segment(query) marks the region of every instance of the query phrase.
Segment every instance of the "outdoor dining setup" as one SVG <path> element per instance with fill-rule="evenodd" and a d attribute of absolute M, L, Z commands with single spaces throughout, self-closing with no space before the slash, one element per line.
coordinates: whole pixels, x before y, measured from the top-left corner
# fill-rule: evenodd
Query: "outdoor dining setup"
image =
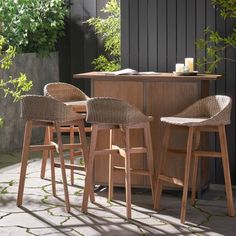
<path fill-rule="evenodd" d="M 124 186 L 126 199 L 126 217 L 132 220 L 131 193 L 131 187 L 151 188 L 154 209 L 159 210 L 161 197 L 163 189 L 168 188 L 173 189 L 176 185 L 183 191 L 180 218 L 181 223 L 185 223 L 188 191 L 192 191 L 191 205 L 195 204 L 196 191 L 203 188 L 208 184 L 206 162 L 198 162 L 205 157 L 222 159 L 225 181 L 227 201 L 228 215 L 235 216 L 225 130 L 225 126 L 230 124 L 230 117 L 232 101 L 230 97 L 221 95 L 207 96 L 207 89 L 210 82 L 219 79 L 219 75 L 198 74 L 189 76 L 166 73 L 127 75 L 108 75 L 102 72 L 91 72 L 80 74 L 75 74 L 73 79 L 91 79 L 92 93 L 91 99 L 75 86 L 60 82 L 44 85 L 44 96 L 34 95 L 25 95 L 21 101 L 22 117 L 26 122 L 17 203 L 18 207 L 23 204 L 24 185 L 29 152 L 43 150 L 41 172 L 41 178 L 44 178 L 46 168 L 51 168 L 52 195 L 56 196 L 55 167 L 60 168 L 64 193 L 66 210 L 70 213 L 70 196 L 67 185 L 66 169 L 70 169 L 71 184 L 74 185 L 74 171 L 85 170 L 85 182 L 82 203 L 80 202 L 82 212 L 89 212 L 89 202 L 96 202 L 94 191 L 95 184 L 100 184 L 108 186 L 108 200 L 114 200 L 114 186 Z M 221 151 L 217 152 L 207 151 L 208 141 L 204 132 L 215 132 L 219 134 Z M 31 129 L 40 126 L 45 127 L 45 136 L 44 143 L 39 145 L 30 145 Z M 62 143 L 62 133 L 69 133 L 69 143 Z M 83 157 L 84 165 L 78 164 L 76 159 L 78 155 Z M 65 150 L 69 150 L 69 163 L 65 161 L 64 156 Z M 75 136 L 79 134 L 79 143 L 75 143 Z M 55 154 L 58 153 L 59 161 L 55 162 Z M 85 122 L 91 126 L 85 128 Z M 48 158 L 51 164 L 47 166 Z"/>
<path fill-rule="evenodd" d="M 8 0 L 0 2 L 0 180 L 0 235 L 24 236 L 31 235 L 73 236 L 78 235 L 90 236 L 175 235 L 206 235 L 211 236 L 234 235 L 236 219 L 236 67 L 236 1 L 218 0 L 85 0 Z"/>

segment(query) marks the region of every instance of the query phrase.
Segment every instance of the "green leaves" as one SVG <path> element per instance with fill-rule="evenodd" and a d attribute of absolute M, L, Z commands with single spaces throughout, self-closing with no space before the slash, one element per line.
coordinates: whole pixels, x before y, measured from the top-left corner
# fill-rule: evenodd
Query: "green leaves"
<path fill-rule="evenodd" d="M 120 53 L 121 55 L 120 48 L 120 6 L 118 0 L 110 0 L 101 11 L 108 14 L 107 18 L 103 19 L 99 17 L 95 18 L 91 18 L 85 22 L 87 23 L 95 28 L 95 33 L 101 35 L 104 42 L 104 46 L 107 56 L 100 55 L 98 58 L 93 61 L 94 66 L 95 64 L 95 69 L 102 71 L 112 71 L 120 69 Z"/>
<path fill-rule="evenodd" d="M 201 57 L 197 59 L 197 64 L 200 68 L 204 66 L 206 66 L 206 72 L 213 72 L 217 67 L 220 61 L 224 60 L 228 60 L 236 63 L 236 62 L 233 58 L 229 58 L 225 57 L 225 51 L 227 48 L 231 48 L 232 50 L 236 50 L 236 29 L 234 28 L 230 36 L 225 37 L 221 36 L 218 32 L 216 32 L 209 27 L 207 27 L 204 32 L 205 32 L 205 37 L 206 38 L 197 40 L 196 44 L 198 49 L 202 50 L 206 50 L 206 57 Z M 220 10 L 220 14 L 224 19 L 229 18 L 235 18 L 236 16 L 236 0 L 212 0 L 212 2 L 217 9 Z"/>
<path fill-rule="evenodd" d="M 27 80 L 27 78 L 25 74 L 20 73 L 20 74 L 17 79 L 10 76 L 6 78 L 1 78 L 0 81 L 0 88 L 4 93 L 4 97 L 8 96 L 12 97 L 14 102 L 19 101 L 24 93 L 30 90 L 32 86 L 32 81 Z M 12 64 L 12 61 L 15 56 L 16 52 L 15 47 L 11 46 L 8 45 L 6 39 L 2 36 L 0 34 L 0 59 L 1 57 L 0 63 L 0 67 L 5 70 L 9 69 Z M 0 128 L 3 124 L 3 120 L 0 116 Z"/>
<path fill-rule="evenodd" d="M 116 61 L 115 59 L 111 60 L 107 59 L 104 55 L 100 55 L 98 58 L 94 59 L 95 60 L 91 63 L 95 65 L 95 69 L 99 71 L 115 71 L 120 69 L 120 60 L 118 60 Z"/>
<path fill-rule="evenodd" d="M 55 50 L 55 45 L 57 41 L 58 36 L 62 36 L 62 31 L 64 27 L 64 21 L 65 17 L 68 13 L 68 10 L 63 0 L 52 0 L 48 1 L 40 0 L 0 0 L 0 18 L 2 35 L 7 39 L 9 44 L 15 47 L 17 52 L 35 52 L 39 53 L 43 55 L 47 55 L 51 52 Z"/>
<path fill-rule="evenodd" d="M 6 98 L 9 94 L 12 97 L 14 102 L 19 101 L 24 93 L 30 90 L 32 86 L 32 81 L 28 81 L 26 75 L 22 73 L 21 72 L 18 78 L 12 78 L 11 76 L 6 80 L 0 80 L 0 89 L 4 91 L 5 96 Z"/>
<path fill-rule="evenodd" d="M 236 18 L 236 0 L 212 0 L 212 4 L 218 9 L 220 10 L 220 12 L 221 16 L 225 19 L 228 18 Z"/>

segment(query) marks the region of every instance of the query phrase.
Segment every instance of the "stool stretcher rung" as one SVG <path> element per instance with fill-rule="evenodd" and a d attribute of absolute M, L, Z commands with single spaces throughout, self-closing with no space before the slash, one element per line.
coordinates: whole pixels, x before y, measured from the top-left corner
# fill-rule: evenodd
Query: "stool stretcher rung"
<path fill-rule="evenodd" d="M 65 164 L 65 168 L 68 169 L 81 170 L 85 170 L 85 166 L 73 164 Z M 61 164 L 57 162 L 55 162 L 54 165 L 54 167 L 60 168 L 61 166 Z"/>
<path fill-rule="evenodd" d="M 143 170 L 133 169 L 131 168 L 130 170 L 131 174 L 140 175 L 150 176 L 151 175 L 149 171 L 147 170 Z M 125 168 L 123 167 L 117 166 L 115 166 L 113 167 L 115 171 L 125 171 Z"/>
<path fill-rule="evenodd" d="M 221 158 L 222 156 L 221 152 L 216 152 L 210 151 L 212 152 L 208 151 L 194 151 L 193 154 L 197 157 L 208 157 L 217 158 Z"/>
<path fill-rule="evenodd" d="M 132 147 L 134 148 L 130 148 L 129 151 L 130 154 L 142 154 L 147 153 L 147 149 L 144 147 Z M 123 157 L 126 157 L 126 150 L 123 148 L 121 148 L 115 145 L 112 145 L 112 148 L 118 150 L 120 155 Z"/>
<path fill-rule="evenodd" d="M 33 152 L 36 151 L 51 150 L 55 150 L 55 146 L 52 144 L 48 144 L 46 145 L 30 145 L 29 150 Z"/>
<path fill-rule="evenodd" d="M 180 149 L 169 149 L 167 150 L 168 154 L 173 154 L 182 155 L 186 155 L 186 150 Z"/>
<path fill-rule="evenodd" d="M 60 132 L 63 133 L 68 133 L 72 130 L 71 129 L 68 125 L 68 127 L 60 127 Z M 85 132 L 91 132 L 91 127 L 85 127 Z M 73 129 L 74 132 L 78 132 L 78 126 L 74 126 Z M 54 127 L 52 128 L 53 132 L 55 132 L 55 128 Z"/>
<path fill-rule="evenodd" d="M 102 149 L 104 150 L 99 150 L 95 151 L 95 155 L 99 155 L 114 154 L 119 154 L 119 150 L 115 149 Z"/>
<path fill-rule="evenodd" d="M 74 153 L 74 156 L 82 156 L 83 155 L 82 151 L 74 151 L 73 155 Z"/>
<path fill-rule="evenodd" d="M 79 149 L 77 148 L 81 149 L 82 148 L 81 145 L 82 147 L 81 143 L 74 143 L 70 144 L 63 144 L 62 146 L 63 150 L 72 149 Z M 58 144 L 54 142 L 51 142 L 51 144 L 52 146 L 53 144 L 58 151 Z"/>
<path fill-rule="evenodd" d="M 184 187 L 183 186 L 183 181 L 177 178 L 164 175 L 159 175 L 159 179 L 163 181 L 171 183 L 176 185 Z"/>

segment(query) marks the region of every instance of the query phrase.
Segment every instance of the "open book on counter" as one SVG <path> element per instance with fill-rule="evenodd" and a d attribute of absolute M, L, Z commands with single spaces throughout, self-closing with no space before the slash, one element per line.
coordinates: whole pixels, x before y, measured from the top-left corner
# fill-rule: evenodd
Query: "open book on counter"
<path fill-rule="evenodd" d="M 157 75 L 161 73 L 151 71 L 143 72 L 139 72 L 136 70 L 128 68 L 120 70 L 111 72 L 105 72 L 106 75 Z"/>

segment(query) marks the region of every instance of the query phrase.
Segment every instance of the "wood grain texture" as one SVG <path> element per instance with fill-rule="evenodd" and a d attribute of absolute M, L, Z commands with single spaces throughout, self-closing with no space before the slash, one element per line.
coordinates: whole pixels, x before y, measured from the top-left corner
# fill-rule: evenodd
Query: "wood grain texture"
<path fill-rule="evenodd" d="M 143 84 L 140 82 L 120 82 L 118 81 L 114 83 L 113 81 L 93 81 L 93 96 L 104 96 L 117 98 L 125 100 L 134 105 L 143 111 Z M 103 183 L 107 184 L 108 178 L 108 162 L 109 158 L 108 155 L 103 157 L 99 157 L 97 161 L 95 158 L 95 181 L 98 183 Z M 98 149 L 109 147 L 109 136 L 107 131 L 100 131 L 98 145 Z M 132 158 L 131 159 L 131 167 L 138 169 L 142 169 L 144 165 L 143 155 L 139 154 Z M 141 133 L 136 130 L 131 130 L 131 146 L 142 144 L 143 140 Z M 132 186 L 144 186 L 144 177 L 140 176 L 132 176 Z M 116 173 L 114 179 L 114 185 L 124 185 L 124 174 Z M 114 161 L 114 165 L 124 165 L 124 158 L 118 157 Z M 119 133 L 114 132 L 115 137 L 114 138 L 115 142 L 118 142 L 118 144 L 122 144 L 120 138 L 121 140 Z"/>

